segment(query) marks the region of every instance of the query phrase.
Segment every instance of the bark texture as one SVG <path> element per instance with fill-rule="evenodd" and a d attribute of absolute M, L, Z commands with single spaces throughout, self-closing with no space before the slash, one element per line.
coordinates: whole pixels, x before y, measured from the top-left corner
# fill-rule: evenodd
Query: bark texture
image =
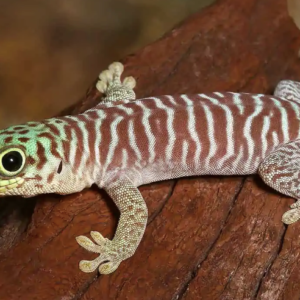
<path fill-rule="evenodd" d="M 22 210 L 3 204 L 1 228 L 0 300 L 27 299 L 51 300 L 60 299 L 144 299 L 273 299 L 300 299 L 300 256 L 299 222 L 287 227 L 281 221 L 281 216 L 293 201 L 271 190 L 257 176 L 249 177 L 211 177 L 187 178 L 148 185 L 140 188 L 149 208 L 150 219 L 142 243 L 133 257 L 122 263 L 115 273 L 108 276 L 100 276 L 95 272 L 87 275 L 79 271 L 78 262 L 82 259 L 93 259 L 95 255 L 84 250 L 75 242 L 75 237 L 96 230 L 111 238 L 115 229 L 119 213 L 105 193 L 95 188 L 64 197 L 52 195 L 38 197 L 36 204 L 29 200 L 26 212 L 23 204 Z M 300 64 L 297 54 L 300 47 L 300 33 L 287 13 L 286 0 L 220 0 L 214 5 L 191 17 L 161 39 L 123 60 L 125 67 L 125 76 L 132 75 L 137 79 L 137 97 L 165 94 L 191 93 L 217 91 L 237 91 L 271 93 L 279 80 L 284 79 L 300 80 Z M 67 113 L 78 113 L 96 104 L 101 98 L 92 85 L 84 98 Z M 19 207 L 28 199 L 17 201 Z M 10 198 L 5 202 L 12 203 L 16 198 Z"/>

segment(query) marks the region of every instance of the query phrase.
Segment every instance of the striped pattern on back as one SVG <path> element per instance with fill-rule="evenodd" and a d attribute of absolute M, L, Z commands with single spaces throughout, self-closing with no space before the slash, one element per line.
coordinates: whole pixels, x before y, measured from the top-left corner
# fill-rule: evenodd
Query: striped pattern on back
<path fill-rule="evenodd" d="M 298 102 L 288 101 L 271 96 L 234 93 L 212 93 L 208 94 L 152 97 L 139 100 L 121 105 L 108 107 L 102 110 L 101 135 L 99 163 L 102 167 L 104 173 L 119 168 L 127 170 L 139 170 L 141 177 L 139 184 L 165 179 L 190 175 L 213 174 L 248 174 L 255 173 L 259 164 L 264 157 L 280 144 L 296 139 L 300 134 L 299 118 L 300 114 L 300 108 Z M 97 113 L 97 108 L 87 112 L 87 115 Z M 99 144 L 95 144 L 94 152 Z"/>
<path fill-rule="evenodd" d="M 11 127 L 8 132 L 2 131 L 1 135 L 6 142 L 25 144 L 33 135 L 37 142 L 31 158 L 34 163 L 38 160 L 38 168 L 43 175 L 43 168 L 50 154 L 70 164 L 79 181 L 84 179 L 85 183 L 100 182 L 100 187 L 113 173 L 125 170 L 137 185 L 165 179 L 192 175 L 213 174 L 227 175 L 232 174 L 250 174 L 255 173 L 262 159 L 279 145 L 299 138 L 300 107 L 297 102 L 259 94 L 255 95 L 243 93 L 211 93 L 205 94 L 172 96 L 150 97 L 115 106 L 111 104 L 97 106 L 81 115 L 49 119 L 41 123 L 31 123 L 31 130 L 25 130 L 22 126 Z M 51 184 L 54 174 L 48 174 L 47 182 Z M 18 134 L 9 140 L 13 132 Z M 46 152 L 51 148 L 51 153 Z"/>
<path fill-rule="evenodd" d="M 298 103 L 270 96 L 233 93 L 212 93 L 210 94 L 151 97 L 116 106 L 110 105 L 103 109 L 94 108 L 77 117 L 64 117 L 64 121 L 68 122 L 72 119 L 78 119 L 80 123 L 72 122 L 70 129 L 78 133 L 76 150 L 86 155 L 70 155 L 64 158 L 70 160 L 78 172 L 83 172 L 86 167 L 91 167 L 93 176 L 99 175 L 97 170 L 101 169 L 103 181 L 110 172 L 120 169 L 140 173 L 139 184 L 170 178 L 190 175 L 213 174 L 248 174 L 255 173 L 260 162 L 267 154 L 280 144 L 299 138 L 299 124 L 300 108 Z"/>

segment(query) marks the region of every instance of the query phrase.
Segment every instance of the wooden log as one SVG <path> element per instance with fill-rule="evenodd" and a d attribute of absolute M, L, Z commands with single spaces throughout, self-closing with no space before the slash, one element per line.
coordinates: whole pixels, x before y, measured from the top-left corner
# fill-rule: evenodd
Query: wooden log
<path fill-rule="evenodd" d="M 78 268 L 80 259 L 91 259 L 96 256 L 80 248 L 74 238 L 79 235 L 88 235 L 92 229 L 112 238 L 119 213 L 106 194 L 95 187 L 76 194 L 65 196 L 49 195 L 39 196 L 29 226 L 19 240 L 9 238 L 10 234 L 17 238 L 25 227 L 12 225 L 25 218 L 18 217 L 10 222 L 6 220 L 1 228 L 15 228 L 6 237 L 2 247 L 0 270 L 0 300 L 29 299 L 49 300 L 58 299 L 186 299 L 300 299 L 299 268 L 300 240 L 299 236 L 300 222 L 287 227 L 281 221 L 281 216 L 293 201 L 271 190 L 257 176 L 245 177 L 209 177 L 187 178 L 148 185 L 140 188 L 149 207 L 150 219 L 145 235 L 135 255 L 121 264 L 117 271 L 110 275 L 100 276 L 96 272 L 89 274 L 82 273 Z M 287 13 L 286 1 L 281 0 L 221 0 L 212 6 L 192 16 L 159 40 L 123 60 L 125 67 L 125 76 L 132 75 L 137 79 L 137 97 L 165 94 L 191 93 L 217 91 L 235 91 L 271 93 L 280 79 L 300 79 L 300 66 L 297 54 L 300 47 L 300 34 Z M 69 111 L 74 114 L 82 111 L 96 104 L 100 97 L 93 84 L 86 96 Z"/>

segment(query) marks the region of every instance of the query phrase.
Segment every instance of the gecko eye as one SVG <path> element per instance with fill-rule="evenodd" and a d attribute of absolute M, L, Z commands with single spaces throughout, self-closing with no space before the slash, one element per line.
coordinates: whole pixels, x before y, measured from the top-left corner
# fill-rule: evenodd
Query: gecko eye
<path fill-rule="evenodd" d="M 24 153 L 21 149 L 17 148 L 11 148 L 4 151 L 0 154 L 0 173 L 1 173 L 6 176 L 13 176 L 17 174 L 23 169 L 25 162 L 26 158 Z"/>

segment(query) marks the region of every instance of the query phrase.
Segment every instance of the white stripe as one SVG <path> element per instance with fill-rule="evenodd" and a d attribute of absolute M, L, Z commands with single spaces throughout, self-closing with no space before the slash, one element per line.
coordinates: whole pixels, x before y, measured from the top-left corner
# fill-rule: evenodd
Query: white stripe
<path fill-rule="evenodd" d="M 167 97 L 171 104 L 176 105 L 177 105 L 176 101 L 175 101 L 174 97 L 173 97 L 169 95 L 164 96 Z"/>
<path fill-rule="evenodd" d="M 185 140 L 184 139 L 182 146 L 182 160 L 181 162 L 183 167 L 186 168 L 188 167 L 187 162 L 188 149 L 189 145 L 187 141 Z"/>
<path fill-rule="evenodd" d="M 142 124 L 143 124 L 146 135 L 147 136 L 149 145 L 148 144 L 149 158 L 149 162 L 153 162 L 155 158 L 155 136 L 153 135 L 149 121 L 149 117 L 151 116 L 151 109 L 147 108 L 142 102 L 143 101 L 135 101 L 136 105 L 140 106 L 143 110 Z"/>
<path fill-rule="evenodd" d="M 299 105 L 293 102 L 289 101 L 289 103 L 292 107 L 292 108 L 296 115 L 296 117 L 299 121 L 300 118 Z M 298 124 L 298 132 L 297 137 L 299 140 L 300 136 L 300 127 Z M 300 102 L 300 99 L 299 100 Z"/>
<path fill-rule="evenodd" d="M 122 151 L 122 169 L 126 169 L 127 168 L 128 160 L 128 155 L 127 150 L 123 148 Z"/>
<path fill-rule="evenodd" d="M 243 115 L 244 113 L 244 105 L 240 97 L 242 96 L 238 93 L 231 93 L 233 97 L 233 101 L 235 105 L 236 105 L 238 109 L 240 114 Z"/>
<path fill-rule="evenodd" d="M 134 131 L 134 124 L 132 119 L 130 119 L 129 122 L 128 132 L 129 138 L 129 143 L 131 147 L 135 153 L 137 157 L 137 162 L 140 163 L 142 159 L 141 153 L 137 145 L 136 140 L 136 139 Z"/>
<path fill-rule="evenodd" d="M 104 175 L 108 167 L 112 161 L 116 147 L 117 147 L 119 141 L 119 137 L 117 131 L 117 127 L 123 118 L 124 117 L 118 116 L 110 125 L 111 140 L 109 146 L 108 152 L 107 154 L 105 163 L 103 167 L 103 173 Z"/>
<path fill-rule="evenodd" d="M 181 98 L 186 102 L 187 106 L 186 108 L 188 116 L 188 128 L 190 135 L 192 139 L 195 143 L 196 145 L 196 149 L 194 157 L 194 162 L 196 167 L 198 166 L 199 162 L 200 155 L 201 151 L 201 146 L 199 138 L 196 131 L 195 122 L 195 118 L 193 101 L 188 98 L 187 95 L 181 95 Z"/>
<path fill-rule="evenodd" d="M 271 99 L 279 109 L 281 114 L 281 128 L 283 135 L 283 142 L 285 143 L 289 141 L 289 134 L 288 130 L 289 126 L 287 115 L 287 113 L 285 109 L 280 102 L 280 101 L 274 98 L 271 98 Z"/>
<path fill-rule="evenodd" d="M 167 161 L 171 161 L 172 159 L 172 154 L 176 138 L 173 125 L 174 117 L 174 110 L 170 108 L 162 103 L 161 99 L 154 97 L 151 98 L 154 99 L 155 102 L 157 107 L 162 109 L 166 112 L 167 116 L 167 126 L 168 140 L 168 144 L 166 148 L 166 157 Z"/>
<path fill-rule="evenodd" d="M 266 153 L 268 147 L 267 134 L 270 128 L 270 118 L 269 116 L 265 116 L 263 120 L 263 124 L 261 136 L 262 148 L 262 156 L 264 157 Z"/>
<path fill-rule="evenodd" d="M 71 136 L 72 144 L 76 146 L 72 147 L 70 147 L 69 161 L 73 166 L 75 163 L 75 156 L 77 151 L 83 152 L 82 151 L 82 149 L 78 148 L 78 141 L 75 131 L 72 127 L 70 127 L 71 129 Z"/>
<path fill-rule="evenodd" d="M 128 107 L 125 106 L 127 105 L 121 104 L 120 105 L 116 105 L 115 108 L 119 109 L 126 113 L 127 115 L 131 115 L 135 112 L 134 111 L 132 108 Z"/>
<path fill-rule="evenodd" d="M 245 123 L 243 132 L 245 137 L 247 141 L 249 155 L 247 160 L 245 164 L 245 170 L 249 169 L 252 162 L 253 155 L 254 153 L 255 143 L 251 135 L 251 130 L 253 119 L 260 114 L 263 108 L 263 103 L 260 98 L 262 95 L 258 94 L 260 95 L 254 95 L 252 96 L 255 101 L 254 112 L 249 116 L 248 117 Z"/>
<path fill-rule="evenodd" d="M 217 99 L 209 97 L 205 94 L 201 94 L 200 96 L 207 99 L 212 103 L 217 106 L 221 107 L 224 111 L 226 116 L 226 134 L 227 142 L 226 155 L 221 158 L 218 162 L 218 167 L 222 167 L 225 161 L 235 154 L 234 151 L 234 137 L 233 135 L 234 121 L 231 110 L 229 109 L 227 105 L 220 103 Z"/>
<path fill-rule="evenodd" d="M 224 94 L 223 94 L 219 92 L 214 92 L 215 95 L 221 98 L 224 98 Z"/>
<path fill-rule="evenodd" d="M 273 146 L 276 147 L 279 143 L 279 141 L 277 133 L 274 131 L 272 133 Z"/>
<path fill-rule="evenodd" d="M 83 143 L 82 141 L 83 147 L 83 153 L 82 153 L 80 165 L 78 166 L 78 170 L 79 174 L 81 174 L 85 173 L 85 171 L 84 169 L 88 159 L 90 155 L 90 152 L 88 140 L 88 134 L 87 129 L 84 122 L 79 120 L 77 120 L 77 124 L 81 132 Z M 90 175 L 90 172 L 86 172 L 89 173 Z"/>
<path fill-rule="evenodd" d="M 243 162 L 240 166 L 240 162 L 243 158 L 244 154 L 244 150 L 242 145 L 240 145 L 239 151 L 237 156 L 233 163 L 232 162 L 232 166 L 233 170 L 240 171 L 240 172 L 238 173 L 243 174 L 243 172 L 245 168 L 244 169 L 244 165 Z M 241 170 L 238 169 L 241 168 Z"/>
<path fill-rule="evenodd" d="M 99 110 L 98 109 L 97 114 L 99 117 L 100 118 L 96 119 L 94 124 L 95 128 L 96 135 L 95 140 L 94 150 L 95 156 L 95 166 L 93 172 L 93 178 L 97 178 L 98 175 L 99 177 L 99 169 L 101 161 L 100 148 L 102 136 L 101 131 L 101 126 L 103 122 L 103 121 L 106 117 L 105 111 Z"/>
<path fill-rule="evenodd" d="M 215 154 L 217 150 L 217 147 L 215 139 L 214 120 L 213 114 L 208 106 L 204 104 L 202 104 L 205 114 L 207 121 L 208 127 L 208 131 L 207 133 L 210 145 L 209 146 L 209 153 L 205 160 L 205 165 L 208 169 L 211 158 L 215 155 Z"/>

